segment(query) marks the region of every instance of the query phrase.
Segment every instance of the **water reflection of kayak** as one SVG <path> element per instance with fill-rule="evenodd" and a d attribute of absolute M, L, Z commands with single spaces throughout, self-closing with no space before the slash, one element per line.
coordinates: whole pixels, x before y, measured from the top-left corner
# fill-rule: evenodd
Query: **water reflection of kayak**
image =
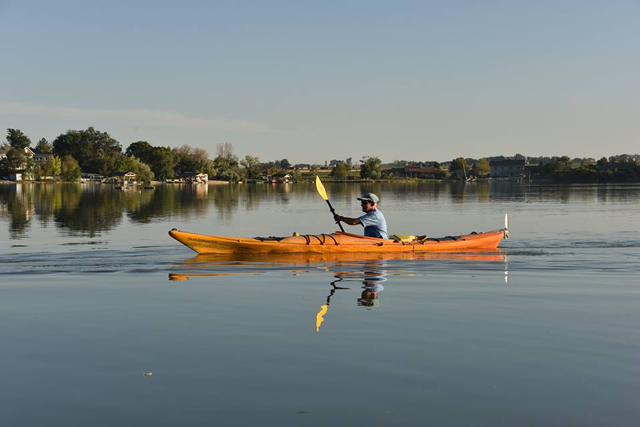
<path fill-rule="evenodd" d="M 504 252 L 499 249 L 483 249 L 481 250 L 471 250 L 460 252 L 406 253 L 399 252 L 395 253 L 284 253 L 262 253 L 208 254 L 198 255 L 188 260 L 184 266 L 193 265 L 200 265 L 208 263 L 223 263 L 227 262 L 234 263 L 290 263 L 294 264 L 307 263 L 340 262 L 340 264 L 351 261 L 364 261 L 405 260 L 435 259 L 469 261 L 479 261 L 500 262 L 505 260 Z"/>
<path fill-rule="evenodd" d="M 330 234 L 289 236 L 291 237 L 247 238 L 206 235 L 185 232 L 174 229 L 169 232 L 170 236 L 200 254 L 231 254 L 235 253 L 256 254 L 278 254 L 282 253 L 289 254 L 309 253 L 322 254 L 343 254 L 366 253 L 378 254 L 401 253 L 417 253 L 451 251 L 489 250 L 496 249 L 507 232 L 506 228 L 500 230 L 439 238 L 417 238 L 410 242 L 400 242 L 389 239 L 381 239 L 341 232 Z"/>
<path fill-rule="evenodd" d="M 369 282 L 382 282 L 386 281 L 385 274 L 374 273 L 371 266 L 380 266 L 379 262 L 395 260 L 447 260 L 467 262 L 502 262 L 506 261 L 506 255 L 499 249 L 491 250 L 473 250 L 462 252 L 406 253 L 327 253 L 323 254 L 311 253 L 267 254 L 263 253 L 249 254 L 221 254 L 199 255 L 184 261 L 175 267 L 178 271 L 169 274 L 170 280 L 187 280 L 191 277 L 206 277 L 236 275 L 253 275 L 272 266 L 289 267 L 294 271 L 301 272 L 319 268 L 326 271 L 333 270 L 337 279 L 349 281 L 354 280 L 362 282 L 366 287 Z"/>

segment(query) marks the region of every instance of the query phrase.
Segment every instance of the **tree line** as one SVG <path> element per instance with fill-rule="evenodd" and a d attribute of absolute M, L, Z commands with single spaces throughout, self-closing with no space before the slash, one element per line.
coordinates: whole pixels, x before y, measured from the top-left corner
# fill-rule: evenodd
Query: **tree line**
<path fill-rule="evenodd" d="M 293 165 L 286 159 L 262 162 L 258 157 L 247 155 L 241 160 L 235 154 L 231 143 L 218 144 L 214 159 L 210 158 L 206 150 L 185 145 L 174 148 L 166 146 L 154 146 L 146 141 L 134 141 L 123 151 L 122 144 L 107 133 L 90 127 L 85 130 L 70 130 L 58 136 L 51 142 L 42 137 L 32 149 L 36 152 L 50 154 L 45 162 L 35 162 L 24 150 L 32 147 L 32 140 L 20 130 L 11 128 L 7 129 L 6 143 L 0 150 L 6 153 L 0 162 L 0 176 L 21 170 L 37 179 L 53 178 L 68 181 L 79 181 L 82 172 L 91 173 L 107 176 L 117 172 L 134 172 L 140 181 L 173 179 L 189 172 L 206 173 L 210 178 L 233 182 L 259 180 L 266 176 L 281 173 L 290 173 L 294 181 L 314 176 L 322 167 L 318 165 L 303 164 Z M 425 162 L 398 160 L 385 165 L 378 156 L 366 156 L 356 163 L 351 157 L 344 160 L 334 159 L 324 165 L 324 170 L 330 169 L 329 176 L 336 180 L 393 178 L 393 169 L 409 167 L 430 168 L 435 171 L 434 178 L 486 177 L 490 175 L 490 162 L 501 160 L 525 160 L 528 176 L 564 181 L 591 182 L 636 181 L 640 179 L 640 155 L 620 155 L 602 159 L 558 157 L 525 157 L 519 153 L 511 157 L 497 156 L 478 159 L 459 157 L 447 162 Z"/>
<path fill-rule="evenodd" d="M 140 181 L 163 180 L 179 177 L 188 172 L 205 173 L 211 178 L 233 182 L 262 179 L 266 175 L 291 172 L 294 180 L 302 179 L 299 167 L 306 166 L 311 173 L 319 171 L 320 165 L 292 165 L 286 158 L 262 163 L 258 157 L 247 155 L 241 160 L 235 155 L 233 145 L 229 143 L 218 144 L 215 156 L 212 160 L 206 150 L 185 144 L 176 148 L 165 146 L 154 146 L 146 141 L 137 141 L 130 144 L 123 152 L 122 144 L 107 133 L 90 127 L 85 130 L 70 130 L 58 136 L 51 142 L 42 137 L 33 148 L 31 139 L 20 130 L 11 128 L 7 129 L 5 150 L 7 156 L 0 161 L 0 175 L 5 175 L 19 170 L 38 179 L 50 177 L 70 181 L 78 181 L 82 172 L 108 176 L 117 172 L 134 172 Z M 364 157 L 359 175 L 364 178 L 380 178 L 382 161 L 376 157 Z M 332 175 L 337 179 L 344 179 L 353 165 L 350 157 L 346 162 L 334 161 Z M 36 162 L 24 152 L 27 147 L 37 152 L 50 154 L 46 162 Z"/>
<path fill-rule="evenodd" d="M 107 133 L 90 127 L 85 130 L 70 130 L 60 135 L 51 142 L 42 137 L 33 148 L 31 139 L 20 130 L 9 128 L 6 135 L 7 144 L 3 148 L 7 155 L 0 161 L 0 175 L 20 171 L 32 175 L 37 179 L 45 177 L 54 177 L 69 181 L 77 181 L 83 172 L 108 176 L 117 172 L 134 172 L 140 181 L 163 180 L 177 177 L 186 172 L 205 173 L 212 177 L 235 182 L 243 179 L 247 174 L 234 154 L 232 145 L 227 143 L 218 145 L 217 156 L 211 160 L 206 150 L 185 145 L 175 148 L 160 146 L 152 146 L 148 141 L 137 141 L 130 144 L 124 152 L 121 144 Z M 25 148 L 32 148 L 35 152 L 51 154 L 46 162 L 37 163 L 25 153 Z M 246 159 L 251 162 L 250 155 Z"/>
<path fill-rule="evenodd" d="M 526 165 L 522 175 L 532 179 L 539 179 L 557 182 L 578 183 L 619 182 L 640 182 L 640 154 L 622 154 L 608 157 L 603 157 L 597 160 L 593 158 L 571 158 L 567 156 L 553 156 L 527 157 L 519 154 L 510 157 L 500 156 L 477 159 L 460 157 L 449 162 L 449 172 L 459 175 L 463 173 L 470 177 L 484 177 L 490 175 L 490 163 L 495 161 L 508 160 L 520 160 Z"/>

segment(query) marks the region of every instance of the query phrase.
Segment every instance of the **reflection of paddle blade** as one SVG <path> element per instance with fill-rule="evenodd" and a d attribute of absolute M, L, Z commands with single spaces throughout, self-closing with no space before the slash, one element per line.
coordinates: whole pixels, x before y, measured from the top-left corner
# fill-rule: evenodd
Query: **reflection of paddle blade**
<path fill-rule="evenodd" d="M 169 280 L 174 281 L 185 281 L 189 280 L 188 276 L 184 275 L 169 273 Z"/>
<path fill-rule="evenodd" d="M 316 188 L 318 192 L 325 201 L 327 201 L 328 200 L 328 196 L 326 192 L 326 190 L 319 177 L 317 176 L 316 175 L 315 185 L 316 183 Z"/>
<path fill-rule="evenodd" d="M 323 317 L 326 313 L 328 309 L 328 304 L 327 306 L 326 304 L 321 306 L 321 310 L 318 313 L 316 317 L 316 331 L 318 332 L 322 323 L 323 323 L 324 319 Z"/>

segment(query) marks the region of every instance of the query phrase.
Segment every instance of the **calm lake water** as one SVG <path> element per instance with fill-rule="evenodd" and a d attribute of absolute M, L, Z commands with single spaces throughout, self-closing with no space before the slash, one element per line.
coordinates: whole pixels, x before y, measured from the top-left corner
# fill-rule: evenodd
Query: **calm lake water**
<path fill-rule="evenodd" d="M 330 232 L 336 229 L 326 205 L 312 185 L 160 186 L 154 191 L 118 191 L 107 185 L 0 185 L 0 426 L 187 426 L 468 425 L 527 425 L 636 426 L 640 417 L 640 214 L 640 185 L 533 186 L 519 183 L 497 182 L 462 185 L 427 183 L 418 184 L 326 185 L 334 206 L 342 216 L 358 216 L 360 192 L 378 193 L 391 233 L 427 234 L 434 237 L 502 228 L 504 213 L 510 213 L 511 237 L 498 253 L 429 255 L 399 258 L 369 257 L 333 259 L 199 257 L 166 234 L 172 228 L 209 234 L 259 236 Z"/>

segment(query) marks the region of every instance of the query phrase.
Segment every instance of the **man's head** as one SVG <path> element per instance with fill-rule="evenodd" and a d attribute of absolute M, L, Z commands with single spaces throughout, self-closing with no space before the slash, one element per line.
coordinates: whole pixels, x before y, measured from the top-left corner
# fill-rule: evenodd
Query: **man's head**
<path fill-rule="evenodd" d="M 377 208 L 377 204 L 379 200 L 378 196 L 373 193 L 366 193 L 361 197 L 357 199 L 362 202 L 361 203 L 362 211 L 366 213 L 371 211 Z"/>

